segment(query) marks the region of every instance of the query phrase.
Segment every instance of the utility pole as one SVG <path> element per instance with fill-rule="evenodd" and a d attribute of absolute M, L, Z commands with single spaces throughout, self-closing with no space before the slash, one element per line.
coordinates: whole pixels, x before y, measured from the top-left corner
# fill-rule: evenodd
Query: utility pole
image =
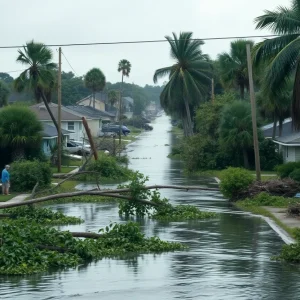
<path fill-rule="evenodd" d="M 215 96 L 214 87 L 214 78 L 212 78 L 212 103 L 214 103 Z"/>
<path fill-rule="evenodd" d="M 250 95 L 251 105 L 252 117 L 253 137 L 254 150 L 255 158 L 256 178 L 257 182 L 261 180 L 260 160 L 259 147 L 257 129 L 256 110 L 256 106 L 253 79 L 252 63 L 251 58 L 251 48 L 250 44 L 247 44 L 246 47 L 247 54 L 248 70 L 249 79 Z"/>
<path fill-rule="evenodd" d="M 58 148 L 57 152 L 58 158 L 58 173 L 62 172 L 61 171 L 61 166 L 62 148 L 62 143 L 61 124 L 61 56 L 62 50 L 61 52 L 61 47 L 59 47 L 59 54 L 58 73 Z"/>

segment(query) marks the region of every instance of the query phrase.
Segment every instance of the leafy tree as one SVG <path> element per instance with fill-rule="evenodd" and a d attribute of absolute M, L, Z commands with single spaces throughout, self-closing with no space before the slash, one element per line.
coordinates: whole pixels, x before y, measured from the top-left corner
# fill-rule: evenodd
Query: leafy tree
<path fill-rule="evenodd" d="M 25 148 L 41 147 L 41 133 L 43 129 L 41 122 L 37 118 L 35 114 L 27 107 L 15 106 L 9 106 L 0 110 L 0 142 L 2 147 L 11 147 L 13 154 L 12 156 L 14 160 L 21 157 L 22 159 L 25 155 Z"/>
<path fill-rule="evenodd" d="M 105 76 L 102 71 L 98 68 L 94 68 L 87 72 L 87 73 L 85 77 L 85 86 L 92 91 L 93 97 L 93 106 L 95 109 L 95 96 L 96 92 L 99 92 L 103 90 L 105 86 L 106 82 L 106 80 Z"/>
<path fill-rule="evenodd" d="M 263 88 L 274 97 L 280 95 L 284 90 L 289 80 L 291 75 L 295 75 L 294 85 L 292 107 L 292 116 L 294 125 L 296 129 L 300 129 L 300 90 L 299 86 L 300 80 L 300 41 L 299 37 L 300 31 L 300 0 L 292 0 L 290 8 L 280 6 L 274 11 L 270 11 L 266 10 L 264 15 L 260 16 L 255 19 L 257 29 L 269 29 L 276 35 L 280 36 L 268 39 L 267 39 L 257 44 L 254 49 L 253 54 L 254 62 L 256 65 L 262 63 L 267 63 L 266 73 Z"/>
<path fill-rule="evenodd" d="M 253 133 L 252 128 L 251 107 L 249 103 L 237 101 L 229 105 L 226 105 L 221 115 L 220 128 L 220 141 L 224 148 L 228 151 L 241 151 L 243 155 L 244 161 L 244 167 L 249 169 L 249 161 L 248 152 L 253 145 Z"/>
<path fill-rule="evenodd" d="M 25 43 L 27 45 L 23 47 L 23 51 L 18 49 L 19 54 L 17 58 L 17 62 L 27 67 L 19 76 L 14 82 L 14 88 L 19 92 L 26 90 L 24 89 L 30 90 L 34 93 L 36 101 L 38 102 L 42 99 L 49 114 L 57 130 L 58 130 L 58 124 L 48 104 L 51 100 L 51 92 L 55 85 L 55 78 L 54 71 L 56 67 L 56 64 L 52 62 L 53 55 L 51 49 L 47 47 L 42 43 L 36 43 L 33 41 Z"/>
<path fill-rule="evenodd" d="M 238 87 L 240 91 L 240 95 L 241 99 L 245 99 L 245 90 L 249 91 L 249 80 L 248 75 L 247 60 L 246 45 L 249 44 L 253 46 L 253 41 L 249 40 L 237 40 L 232 42 L 231 41 L 230 52 L 228 53 L 225 52 L 219 55 L 218 60 L 219 60 L 220 74 L 221 79 L 225 87 L 234 88 Z"/>
<path fill-rule="evenodd" d="M 10 92 L 7 86 L 4 82 L 0 81 L 0 107 L 6 106 L 7 104 L 7 100 Z"/>
<path fill-rule="evenodd" d="M 13 83 L 14 80 L 12 76 L 11 76 L 7 73 L 0 72 L 0 81 L 2 81 L 9 85 L 9 84 Z"/>
<path fill-rule="evenodd" d="M 146 107 L 146 102 L 145 98 L 141 97 L 143 96 L 137 95 L 134 100 L 133 110 L 133 114 L 136 116 L 140 116 L 145 109 Z"/>
<path fill-rule="evenodd" d="M 197 40 L 192 40 L 192 32 L 183 32 L 178 36 L 173 32 L 173 37 L 165 36 L 171 47 L 171 57 L 177 61 L 172 66 L 166 67 L 156 70 L 153 80 L 156 84 L 158 79 L 168 75 L 169 79 L 161 94 L 161 105 L 170 113 L 176 113 L 181 112 L 181 117 L 183 121 L 185 130 L 185 135 L 189 136 L 193 135 L 193 127 L 190 109 L 190 105 L 197 105 L 201 100 L 205 100 L 205 96 L 211 83 L 211 65 L 208 61 L 208 56 L 202 53 L 200 46 L 204 44 L 203 41 Z"/>

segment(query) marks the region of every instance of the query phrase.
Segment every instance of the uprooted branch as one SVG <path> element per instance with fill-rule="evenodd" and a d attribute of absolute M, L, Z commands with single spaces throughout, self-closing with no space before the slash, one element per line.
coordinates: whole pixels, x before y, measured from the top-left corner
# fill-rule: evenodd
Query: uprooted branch
<path fill-rule="evenodd" d="M 51 195 L 26 201 L 13 203 L 7 203 L 0 205 L 0 209 L 8 208 L 26 205 L 49 201 L 49 200 L 53 200 L 63 198 L 67 198 L 79 196 L 84 196 L 88 195 L 93 196 L 102 196 L 115 198 L 126 199 L 124 200 L 139 202 L 147 205 L 154 206 L 158 206 L 158 204 L 151 201 L 144 200 L 140 199 L 136 199 L 132 197 L 126 195 L 121 195 L 118 193 L 123 193 L 130 192 L 130 188 L 122 188 L 124 189 L 106 190 L 100 190 L 102 191 L 96 190 L 88 191 L 70 192 L 64 193 Z M 146 190 L 153 189 L 179 189 L 188 191 L 189 190 L 217 191 L 220 189 L 211 188 L 207 188 L 198 186 L 182 186 L 160 185 L 153 185 L 151 186 L 147 186 L 141 187 Z"/>

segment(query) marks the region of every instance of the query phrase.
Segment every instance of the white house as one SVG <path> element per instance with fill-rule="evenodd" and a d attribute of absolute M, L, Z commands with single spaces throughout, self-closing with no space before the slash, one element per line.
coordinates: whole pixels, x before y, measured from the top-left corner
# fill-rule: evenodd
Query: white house
<path fill-rule="evenodd" d="M 62 106 L 61 113 L 61 128 L 70 132 L 70 139 L 77 140 L 81 140 L 85 135 L 85 131 L 83 127 L 82 118 L 78 115 L 73 113 L 66 108 Z M 40 103 L 29 107 L 36 114 L 38 118 L 41 122 L 49 125 L 54 126 L 50 116 L 44 104 Z M 56 120 L 58 119 L 58 105 L 53 103 L 49 103 L 50 108 Z M 87 121 L 89 120 L 87 117 Z"/>
<path fill-rule="evenodd" d="M 261 128 L 265 138 L 272 139 L 273 142 L 278 145 L 278 150 L 282 153 L 284 162 L 291 162 L 300 161 L 300 132 L 295 132 L 292 125 L 292 121 L 290 118 L 283 121 L 282 132 L 280 137 L 279 135 L 279 126 L 277 123 L 275 138 L 272 137 L 273 133 L 273 124 L 269 124 Z"/>

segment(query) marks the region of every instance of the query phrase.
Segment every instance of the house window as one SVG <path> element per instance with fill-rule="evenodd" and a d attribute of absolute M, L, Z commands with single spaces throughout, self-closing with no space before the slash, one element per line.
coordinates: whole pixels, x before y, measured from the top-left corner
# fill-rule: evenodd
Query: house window
<path fill-rule="evenodd" d="M 81 132 L 82 128 L 82 122 L 80 122 L 79 125 L 79 129 Z"/>
<path fill-rule="evenodd" d="M 68 130 L 73 131 L 75 130 L 75 126 L 74 122 L 68 122 Z"/>

